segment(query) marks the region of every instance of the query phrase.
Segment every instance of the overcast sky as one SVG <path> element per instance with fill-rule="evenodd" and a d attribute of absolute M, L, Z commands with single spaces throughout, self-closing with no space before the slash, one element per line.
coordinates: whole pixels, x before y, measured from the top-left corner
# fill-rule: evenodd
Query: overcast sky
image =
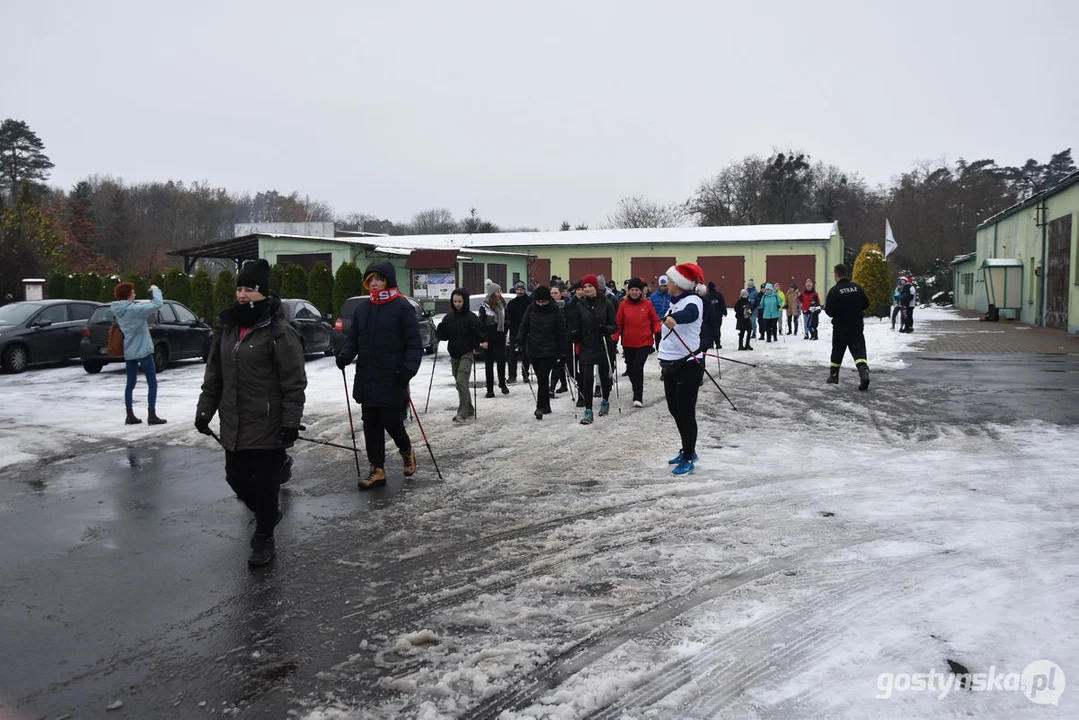
<path fill-rule="evenodd" d="M 474 204 L 481 215 L 505 227 L 556 229 L 562 220 L 599 226 L 623 196 L 640 195 L 662 202 L 685 201 L 702 180 L 749 153 L 768 155 L 774 146 L 802 148 L 818 159 L 884 184 L 920 160 L 988 157 L 1011 166 L 1073 146 L 1078 125 L 1079 3 L 1065 0 L 1024 2 L 992 0 L 759 2 L 703 0 L 517 2 L 513 0 L 412 2 L 187 0 L 176 2 L 0 0 L 4 30 L 0 48 L 0 116 L 25 120 L 40 135 L 55 166 L 51 182 L 67 187 L 91 174 L 110 174 L 128 181 L 201 180 L 236 191 L 296 190 L 329 203 L 337 213 L 364 212 L 402 222 L 421 209 L 446 206 L 461 218 Z"/>

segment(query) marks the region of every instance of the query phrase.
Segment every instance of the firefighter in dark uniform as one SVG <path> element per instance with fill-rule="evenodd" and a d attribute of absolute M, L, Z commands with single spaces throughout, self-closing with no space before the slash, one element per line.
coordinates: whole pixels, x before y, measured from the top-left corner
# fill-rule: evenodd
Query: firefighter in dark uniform
<path fill-rule="evenodd" d="M 828 383 L 838 384 L 839 372 L 845 352 L 849 349 L 859 374 L 860 380 L 859 390 L 866 391 L 870 383 L 863 326 L 864 311 L 869 308 L 869 301 L 862 288 L 849 279 L 846 265 L 839 264 L 834 267 L 834 275 L 836 283 L 829 292 L 826 299 L 825 311 L 832 319 L 833 330 L 830 372 Z"/>

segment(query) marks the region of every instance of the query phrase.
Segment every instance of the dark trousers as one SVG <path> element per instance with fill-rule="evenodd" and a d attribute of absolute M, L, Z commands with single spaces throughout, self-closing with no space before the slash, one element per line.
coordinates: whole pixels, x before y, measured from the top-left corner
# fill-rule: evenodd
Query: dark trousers
<path fill-rule="evenodd" d="M 748 329 L 738 329 L 739 341 L 739 348 L 747 347 L 749 344 L 749 336 L 751 331 Z"/>
<path fill-rule="evenodd" d="M 494 371 L 496 363 L 499 387 L 506 385 L 506 334 L 492 330 L 487 337 L 488 346 L 484 354 L 485 362 L 485 368 L 486 386 L 489 391 L 493 390 L 494 384 Z"/>
<path fill-rule="evenodd" d="M 580 362 L 580 380 L 579 387 L 581 396 L 585 398 L 585 408 L 592 409 L 593 404 L 593 390 L 595 379 L 595 370 L 598 366 L 602 400 L 608 401 L 611 387 L 611 378 L 608 365 L 605 358 L 601 358 L 598 363 L 588 362 Z"/>
<path fill-rule="evenodd" d="M 272 536 L 277 519 L 281 471 L 287 454 L 283 448 L 273 450 L 251 450 L 225 451 L 226 479 L 233 490 L 250 510 L 256 514 L 256 532 Z"/>
<path fill-rule="evenodd" d="M 697 400 L 703 374 L 703 365 L 690 359 L 682 362 L 680 366 L 668 368 L 664 374 L 664 387 L 669 412 L 674 419 L 681 439 L 681 449 L 685 458 L 692 458 L 695 452 L 698 430 L 695 414 Z"/>
<path fill-rule="evenodd" d="M 914 306 L 912 305 L 906 308 L 906 330 L 909 332 L 913 331 L 913 316 Z"/>
<path fill-rule="evenodd" d="M 624 358 L 632 388 L 633 400 L 638 401 L 643 401 L 643 369 L 646 361 L 652 350 L 651 346 L 637 348 L 631 348 L 623 347 L 623 352 Z"/>
<path fill-rule="evenodd" d="M 370 407 L 365 404 L 362 408 L 362 421 L 366 452 L 368 457 L 369 464 L 374 467 L 385 469 L 385 434 L 388 433 L 401 453 L 411 450 L 411 441 L 404 427 L 405 410 L 397 407 Z"/>
<path fill-rule="evenodd" d="M 533 358 L 532 366 L 536 380 L 535 387 L 537 396 L 536 409 L 549 410 L 551 392 L 554 386 L 553 374 L 555 367 L 559 364 L 557 358 Z"/>
<path fill-rule="evenodd" d="M 521 371 L 523 378 L 529 376 L 529 356 L 525 353 L 517 351 L 515 342 L 511 339 L 507 347 L 507 361 L 509 368 L 509 378 L 516 379 L 518 375 L 517 369 L 518 365 L 518 361 L 520 361 Z"/>
<path fill-rule="evenodd" d="M 849 349 L 856 365 L 867 364 L 864 333 L 862 329 L 851 330 L 833 327 L 831 359 L 831 367 L 833 372 L 837 372 L 842 363 L 845 352 Z"/>
<path fill-rule="evenodd" d="M 133 392 L 137 382 L 137 374 L 140 369 L 146 378 L 148 388 L 147 407 L 149 411 L 154 411 L 156 407 L 156 398 L 158 385 L 156 375 L 156 368 L 152 354 L 137 360 L 129 360 L 125 361 L 126 372 L 125 403 L 127 409 L 131 409 L 133 405 Z"/>
<path fill-rule="evenodd" d="M 891 326 L 893 330 L 895 329 L 897 317 L 903 312 L 903 322 L 905 322 L 905 316 L 904 309 L 897 305 L 893 307 L 891 315 Z M 902 329 L 903 325 L 901 322 L 900 328 Z"/>

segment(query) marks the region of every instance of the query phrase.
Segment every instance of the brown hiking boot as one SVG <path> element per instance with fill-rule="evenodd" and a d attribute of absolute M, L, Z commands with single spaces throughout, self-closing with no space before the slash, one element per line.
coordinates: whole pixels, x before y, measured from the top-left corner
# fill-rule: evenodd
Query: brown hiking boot
<path fill-rule="evenodd" d="M 166 424 L 167 420 L 159 417 L 154 410 L 148 410 L 148 417 L 147 421 L 148 425 L 157 425 Z"/>
<path fill-rule="evenodd" d="M 367 490 L 382 486 L 386 484 L 386 472 L 381 468 L 371 466 L 368 476 L 358 483 L 359 490 Z"/>
<path fill-rule="evenodd" d="M 403 472 L 404 476 L 409 477 L 413 475 L 416 471 L 416 460 L 414 448 L 411 448 L 407 451 L 401 453 L 403 464 Z"/>
<path fill-rule="evenodd" d="M 129 425 L 140 424 L 143 422 L 140 418 L 136 417 L 132 409 L 128 407 L 126 417 L 125 424 Z"/>

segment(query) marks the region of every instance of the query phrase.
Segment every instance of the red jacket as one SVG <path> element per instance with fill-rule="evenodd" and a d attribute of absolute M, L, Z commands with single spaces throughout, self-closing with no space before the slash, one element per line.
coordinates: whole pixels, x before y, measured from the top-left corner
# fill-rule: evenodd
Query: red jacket
<path fill-rule="evenodd" d="M 820 301 L 818 293 L 814 290 L 805 290 L 801 296 L 801 309 L 803 313 L 807 313 L 810 311 L 810 307 L 814 305 L 820 305 Z"/>
<path fill-rule="evenodd" d="M 615 343 L 621 338 L 623 347 L 630 348 L 652 347 L 655 341 L 654 334 L 661 331 L 661 324 L 653 303 L 646 297 L 642 296 L 640 301 L 634 302 L 627 297 L 619 304 L 616 316 L 617 330 L 613 337 Z"/>

